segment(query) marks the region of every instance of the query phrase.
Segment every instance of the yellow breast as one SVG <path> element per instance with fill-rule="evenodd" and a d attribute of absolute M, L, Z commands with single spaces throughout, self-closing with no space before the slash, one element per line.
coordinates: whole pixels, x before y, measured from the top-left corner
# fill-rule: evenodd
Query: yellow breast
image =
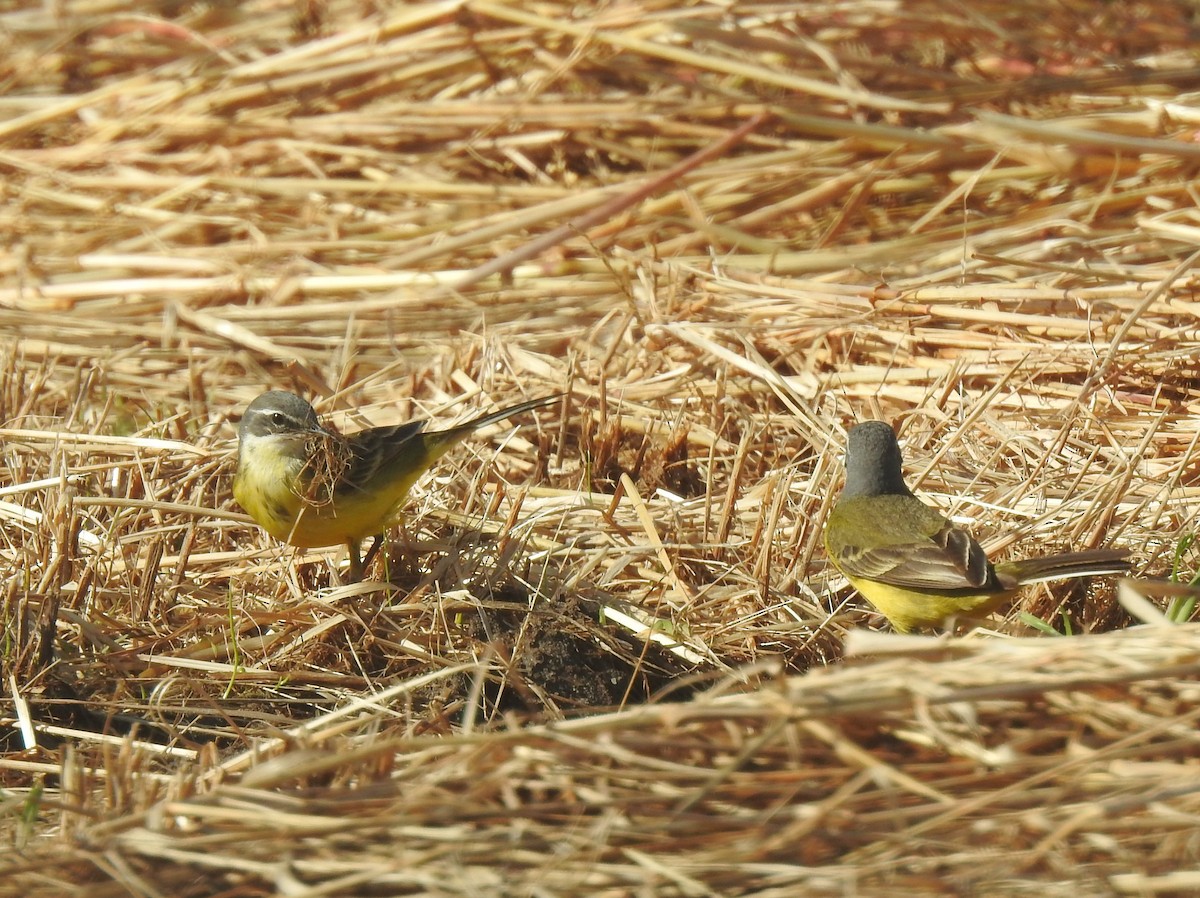
<path fill-rule="evenodd" d="M 358 541 L 382 532 L 399 520 L 402 505 L 412 485 L 424 470 L 386 470 L 361 489 L 343 488 L 335 491 L 332 497 L 312 501 L 304 458 L 289 454 L 281 444 L 268 436 L 244 440 L 239 450 L 239 463 L 233 486 L 234 498 L 260 526 L 277 539 L 302 548 L 331 546 Z"/>
<path fill-rule="evenodd" d="M 297 516 L 304 504 L 300 494 L 299 484 L 304 461 L 285 454 L 267 438 L 244 440 L 239 449 L 238 466 L 232 488 L 235 499 L 254 520 L 275 538 L 287 541 L 292 532 Z"/>
<path fill-rule="evenodd" d="M 889 620 L 896 631 L 904 633 L 918 628 L 939 626 L 951 618 L 976 618 L 984 616 L 994 610 L 1015 594 L 1016 590 L 988 594 L 964 595 L 952 593 L 920 592 L 868 579 L 846 576 L 852 586 Z"/>

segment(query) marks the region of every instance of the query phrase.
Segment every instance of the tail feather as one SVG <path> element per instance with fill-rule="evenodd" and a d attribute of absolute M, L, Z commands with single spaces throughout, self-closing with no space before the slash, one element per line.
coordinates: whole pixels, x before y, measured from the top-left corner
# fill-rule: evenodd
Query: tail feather
<path fill-rule="evenodd" d="M 427 432 L 423 434 L 426 451 L 430 453 L 430 464 L 472 432 L 487 425 L 524 412 L 550 405 L 560 400 L 564 394 L 560 393 L 527 401 L 488 413 L 459 425 L 440 431 Z"/>
<path fill-rule="evenodd" d="M 995 568 L 997 579 L 1007 589 L 1050 580 L 1128 573 L 1131 567 L 1127 551 L 1116 549 L 1098 549 L 1032 558 L 998 564 Z"/>

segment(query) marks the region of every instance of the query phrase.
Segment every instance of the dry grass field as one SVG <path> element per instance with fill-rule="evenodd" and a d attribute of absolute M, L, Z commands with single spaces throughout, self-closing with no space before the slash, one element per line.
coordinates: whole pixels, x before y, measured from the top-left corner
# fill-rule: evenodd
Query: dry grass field
<path fill-rule="evenodd" d="M 1188 895 L 1200 889 L 1200 624 L 1189 623 L 1200 490 L 1200 57 L 1197 7 L 1185 2 L 846 0 L 806 3 L 512 0 L 156 2 L 33 0 L 0 6 L 0 564 L 3 574 L 0 708 L 0 894 L 31 896 L 446 896 Z M 821 528 L 841 481 L 846 427 L 877 416 L 899 426 L 911 484 L 1003 559 L 1112 544 L 1132 552 L 1138 577 L 1121 598 L 1111 578 L 1030 588 L 1011 609 L 969 632 L 896 636 L 825 559 Z M 425 417 L 443 427 L 505 404 L 563 391 L 562 402 L 478 432 L 425 475 L 364 583 L 346 583 L 343 550 L 293 550 L 265 536 L 230 496 L 238 417 L 266 388 L 299 391 L 343 431 Z"/>

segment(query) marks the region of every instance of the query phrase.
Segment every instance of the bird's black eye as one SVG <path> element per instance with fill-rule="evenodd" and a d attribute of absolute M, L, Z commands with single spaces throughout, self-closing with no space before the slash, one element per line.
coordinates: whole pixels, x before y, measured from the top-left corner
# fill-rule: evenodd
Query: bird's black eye
<path fill-rule="evenodd" d="M 287 426 L 288 420 L 286 415 L 281 412 L 274 412 L 271 416 L 271 420 L 273 425 L 281 429 Z"/>

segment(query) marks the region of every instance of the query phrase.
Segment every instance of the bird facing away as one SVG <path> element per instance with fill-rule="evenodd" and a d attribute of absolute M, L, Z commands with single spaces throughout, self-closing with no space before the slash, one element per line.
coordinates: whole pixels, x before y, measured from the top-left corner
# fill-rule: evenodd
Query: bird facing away
<path fill-rule="evenodd" d="M 1014 595 L 1020 587 L 1041 581 L 1128 572 L 1130 565 L 1125 551 L 1105 549 L 1067 553 L 992 565 L 979 543 L 913 494 L 903 481 L 901 452 L 893 428 L 884 421 L 867 421 L 852 428 L 848 435 L 845 488 L 827 519 L 825 534 L 826 549 L 831 560 L 857 590 L 902 633 L 920 627 L 937 626 L 956 616 L 983 617 Z"/>
<path fill-rule="evenodd" d="M 361 541 L 375 535 L 377 545 L 385 530 L 400 520 L 402 506 L 414 482 L 451 448 L 480 427 L 560 400 L 558 395 L 518 403 L 442 431 L 426 431 L 422 420 L 391 426 L 375 427 L 344 435 L 322 426 L 313 407 L 296 393 L 274 390 L 261 394 L 247 407 L 238 429 L 239 449 L 233 492 L 236 500 L 262 528 L 274 537 L 303 549 L 343 544 L 349 548 L 351 581 L 362 579 Z"/>

